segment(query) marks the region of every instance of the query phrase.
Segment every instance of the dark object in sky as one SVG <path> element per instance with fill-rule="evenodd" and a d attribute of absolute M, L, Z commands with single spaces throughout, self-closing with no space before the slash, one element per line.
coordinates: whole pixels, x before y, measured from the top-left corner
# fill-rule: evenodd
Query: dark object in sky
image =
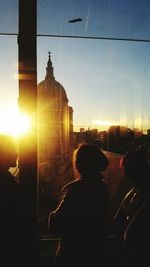
<path fill-rule="evenodd" d="M 67 22 L 72 23 L 78 22 L 83 20 L 81 18 L 77 18 L 77 19 L 70 20 Z"/>

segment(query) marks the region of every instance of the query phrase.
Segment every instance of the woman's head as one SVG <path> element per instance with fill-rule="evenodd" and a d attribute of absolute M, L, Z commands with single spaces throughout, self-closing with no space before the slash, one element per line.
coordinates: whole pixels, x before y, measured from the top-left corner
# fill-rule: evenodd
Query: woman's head
<path fill-rule="evenodd" d="M 129 180 L 131 182 L 140 189 L 146 188 L 146 187 L 150 185 L 150 157 L 149 152 L 145 151 L 147 150 L 137 149 L 139 150 L 133 150 L 129 151 L 122 157 L 121 162 L 121 166 L 123 167 L 125 175 Z"/>
<path fill-rule="evenodd" d="M 97 147 L 92 145 L 88 145 L 84 144 L 85 145 L 80 146 L 76 153 L 75 165 L 79 173 L 83 176 L 89 176 L 98 174 L 106 169 L 109 163 L 108 159 L 107 158 L 103 152 L 98 148 Z"/>

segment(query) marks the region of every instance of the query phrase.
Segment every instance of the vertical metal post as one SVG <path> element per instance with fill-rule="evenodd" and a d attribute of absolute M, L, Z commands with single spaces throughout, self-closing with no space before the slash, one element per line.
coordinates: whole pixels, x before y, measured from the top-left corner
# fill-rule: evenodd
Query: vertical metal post
<path fill-rule="evenodd" d="M 37 23 L 37 0 L 19 0 L 19 28 L 18 43 L 19 71 L 19 105 L 20 111 L 28 115 L 32 120 L 32 128 L 30 133 L 20 139 L 19 150 L 19 173 L 21 182 L 23 189 L 23 196 L 24 222 L 25 220 L 24 226 L 26 245 L 25 249 L 27 249 L 29 257 L 35 255 L 37 242 L 37 68 L 36 41 L 37 29 L 36 31 Z"/>

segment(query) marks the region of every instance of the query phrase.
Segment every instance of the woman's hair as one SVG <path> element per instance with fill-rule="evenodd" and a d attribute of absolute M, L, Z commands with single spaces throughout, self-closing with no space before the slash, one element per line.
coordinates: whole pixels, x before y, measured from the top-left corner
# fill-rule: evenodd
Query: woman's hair
<path fill-rule="evenodd" d="M 150 156 L 148 151 L 141 149 L 137 149 L 139 150 L 131 150 L 126 153 L 122 158 L 121 161 L 121 165 L 124 169 L 125 174 L 130 180 L 132 182 L 139 188 L 143 188 L 150 185 Z"/>
<path fill-rule="evenodd" d="M 81 145 L 76 154 L 75 165 L 79 173 L 84 176 L 84 175 L 89 176 L 93 174 L 97 174 L 105 170 L 107 167 L 109 163 L 108 159 L 107 158 L 103 152 L 100 149 L 93 145 L 89 145 L 85 144 L 83 145 Z"/>
<path fill-rule="evenodd" d="M 143 173 L 149 169 L 149 155 L 147 151 L 140 149 L 136 150 L 133 150 L 129 151 L 123 156 L 122 161 L 122 166 L 124 167 L 125 173 L 128 176 L 136 176 Z"/>

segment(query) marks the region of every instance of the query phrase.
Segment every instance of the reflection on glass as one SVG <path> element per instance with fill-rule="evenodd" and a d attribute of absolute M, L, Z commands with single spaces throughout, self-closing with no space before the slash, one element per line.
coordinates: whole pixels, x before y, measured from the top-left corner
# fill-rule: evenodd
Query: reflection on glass
<path fill-rule="evenodd" d="M 39 206 L 40 214 L 47 214 L 56 204 L 59 198 L 61 189 L 64 184 L 76 178 L 72 163 L 73 150 L 79 145 L 84 142 L 92 143 L 103 149 L 111 158 L 113 169 L 107 173 L 107 179 L 111 184 L 111 189 L 112 195 L 116 190 L 118 184 L 111 182 L 112 176 L 117 177 L 120 173 L 118 169 L 120 155 L 126 152 L 129 148 L 141 146 L 148 148 L 150 143 L 150 110 L 149 105 L 150 93 L 149 88 L 150 78 L 149 73 L 150 47 L 149 43 L 130 42 L 98 40 L 88 40 L 57 38 L 38 38 L 38 99 L 39 169 Z M 48 50 L 52 52 L 49 54 L 47 59 Z M 117 153 L 112 155 L 110 152 Z"/>

